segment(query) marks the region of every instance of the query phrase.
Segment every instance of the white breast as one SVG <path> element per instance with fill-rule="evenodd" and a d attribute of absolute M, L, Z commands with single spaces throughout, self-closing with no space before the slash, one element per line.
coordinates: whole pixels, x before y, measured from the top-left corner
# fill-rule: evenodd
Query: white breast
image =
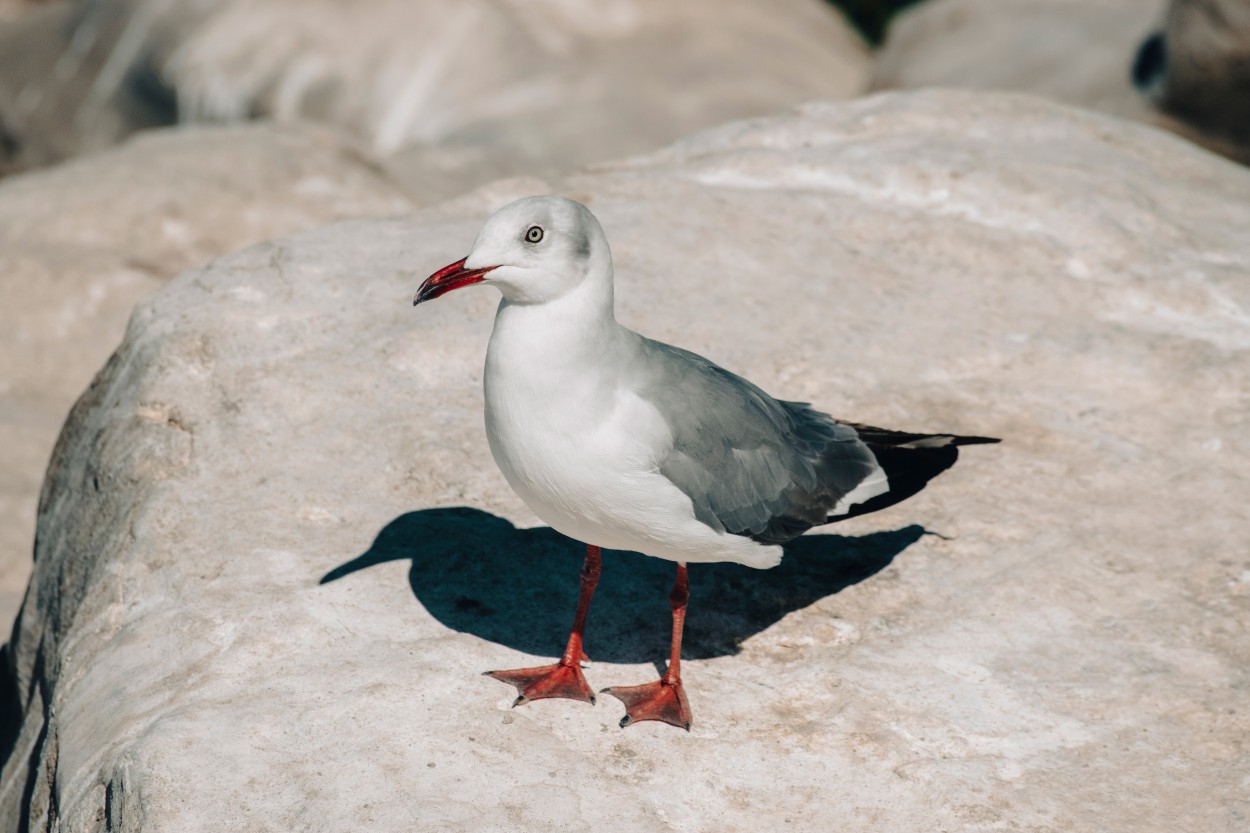
<path fill-rule="evenodd" d="M 672 443 L 665 422 L 650 404 L 621 383 L 612 368 L 621 366 L 621 352 L 630 350 L 638 336 L 612 322 L 587 340 L 584 320 L 577 331 L 566 331 L 551 306 L 512 308 L 501 304 L 487 354 L 484 377 L 486 430 L 492 454 L 509 484 L 540 518 L 557 530 L 580 541 L 615 549 L 626 549 L 678 561 L 733 561 L 759 567 L 773 566 L 781 559 L 780 547 L 765 547 L 740 536 L 718 533 L 695 519 L 690 499 L 658 472 L 656 460 Z"/>

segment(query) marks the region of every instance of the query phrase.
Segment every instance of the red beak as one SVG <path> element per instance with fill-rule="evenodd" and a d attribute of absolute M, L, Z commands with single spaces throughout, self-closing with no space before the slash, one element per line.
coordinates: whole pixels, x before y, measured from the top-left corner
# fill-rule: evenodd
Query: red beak
<path fill-rule="evenodd" d="M 476 269 L 464 269 L 466 257 L 439 270 L 426 279 L 419 288 L 413 300 L 414 306 L 423 302 L 435 299 L 448 292 L 466 286 L 482 282 L 486 274 L 497 267 L 493 266 Z"/>

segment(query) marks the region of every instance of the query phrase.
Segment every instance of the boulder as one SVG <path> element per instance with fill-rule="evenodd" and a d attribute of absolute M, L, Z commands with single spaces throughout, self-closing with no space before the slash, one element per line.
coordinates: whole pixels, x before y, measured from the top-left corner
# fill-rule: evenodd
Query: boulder
<path fill-rule="evenodd" d="M 1250 163 L 1250 4 L 1240 0 L 1029 0 L 931 0 L 902 13 L 890 28 L 888 40 L 873 68 L 872 90 L 958 87 L 1027 92 L 1159 126 L 1238 162 Z"/>
<path fill-rule="evenodd" d="M 46 166 L 69 157 L 109 147 L 138 130 L 174 122 L 173 100 L 154 73 L 137 66 L 119 75 L 120 64 L 109 60 L 126 29 L 126 20 L 109 13 L 105 3 L 75 3 L 65 0 L 42 3 L 17 3 L 18 8 L 0 6 L 0 175 Z"/>
<path fill-rule="evenodd" d="M 591 162 L 647 151 L 699 129 L 733 119 L 770 113 L 811 98 L 842 98 L 860 93 L 867 79 L 870 63 L 865 46 L 833 8 L 820 0 L 704 0 L 675 3 L 664 0 L 516 0 L 449 4 L 436 0 L 368 0 L 346 4 L 332 0 L 215 0 L 171 3 L 166 0 L 106 0 L 96 5 L 128 24 L 109 58 L 112 74 L 95 85 L 102 91 L 133 79 L 157 79 L 176 100 L 177 119 L 194 122 L 234 121 L 256 117 L 324 120 L 356 132 L 379 156 L 395 157 L 394 169 L 409 178 L 417 195 L 453 176 L 445 196 L 460 194 L 459 179 L 469 175 L 475 185 L 505 174 L 569 171 Z"/>
<path fill-rule="evenodd" d="M 1241 0 L 1172 0 L 1163 29 L 1142 42 L 1134 67 L 1134 81 L 1163 112 L 1176 119 L 1175 129 L 1221 153 L 1250 165 L 1250 5 Z"/>
<path fill-rule="evenodd" d="M 72 403 L 119 342 L 133 304 L 185 268 L 258 241 L 351 217 L 397 213 L 411 206 L 352 144 L 323 127 L 258 125 L 179 129 L 142 135 L 117 148 L 0 182 L 0 435 L 0 627 L 8 628 L 29 575 L 37 494 L 52 445 Z"/>
<path fill-rule="evenodd" d="M 1159 23 L 1166 0 L 930 0 L 904 11 L 891 24 L 885 44 L 874 66 L 871 87 L 878 90 L 953 87 L 1026 92 L 1136 120 L 1151 122 L 1154 114 L 1134 88 L 1130 77 L 1134 56 L 1143 38 Z"/>
<path fill-rule="evenodd" d="M 45 6 L 58 0 L 0 0 L 0 23 L 17 18 L 40 6 Z"/>
<path fill-rule="evenodd" d="M 122 344 L 76 405 L 57 444 L 41 500 L 36 568 L 9 657 L 9 755 L 0 778 L 0 822 L 6 830 L 872 830 L 1235 830 L 1244 824 L 1250 607 L 1245 475 L 1250 449 L 1244 391 L 1250 300 L 1250 172 L 1164 133 L 1025 96 L 949 91 L 885 95 L 726 125 L 647 156 L 560 181 L 506 180 L 409 218 L 352 222 L 266 243 L 185 273 L 136 309 Z M 775 393 L 873 424 L 1000 435 L 1004 445 L 974 449 L 922 494 L 888 511 L 810 533 L 773 572 L 696 564 L 684 667 L 696 722 L 690 734 L 656 723 L 619 730 L 617 704 L 550 701 L 509 709 L 513 692 L 479 672 L 541 661 L 560 650 L 576 593 L 580 548 L 537 524 L 493 467 L 481 425 L 481 364 L 497 296 L 469 289 L 413 310 L 409 299 L 424 275 L 464 254 L 489 211 L 511 198 L 552 190 L 586 201 L 602 220 L 616 255 L 618 318 L 644 332 L 703 353 Z M 666 650 L 668 564 L 633 554 L 608 554 L 586 637 L 594 686 L 645 682 Z"/>

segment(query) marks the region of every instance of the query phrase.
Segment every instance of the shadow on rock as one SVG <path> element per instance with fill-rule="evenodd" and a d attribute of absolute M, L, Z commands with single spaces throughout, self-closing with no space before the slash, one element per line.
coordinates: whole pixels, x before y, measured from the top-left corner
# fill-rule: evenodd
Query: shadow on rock
<path fill-rule="evenodd" d="M 383 528 L 368 551 L 334 569 L 320 579 L 323 585 L 374 565 L 397 560 L 411 560 L 409 582 L 414 594 L 428 612 L 448 627 L 537 656 L 557 656 L 563 648 L 575 607 L 584 547 L 548 528 L 518 529 L 508 521 L 471 507 L 422 510 L 401 515 Z M 874 575 L 890 564 L 894 557 L 926 533 L 922 526 L 914 525 L 862 536 L 804 535 L 786 546 L 786 557 L 778 568 L 762 571 L 727 563 L 691 565 L 691 604 L 682 656 L 697 659 L 735 654 L 741 642 L 796 610 Z M 586 650 L 595 661 L 637 663 L 653 660 L 667 652 L 670 618 L 667 596 L 675 573 L 673 563 L 636 554 L 605 553 L 603 573 L 588 618 Z"/>

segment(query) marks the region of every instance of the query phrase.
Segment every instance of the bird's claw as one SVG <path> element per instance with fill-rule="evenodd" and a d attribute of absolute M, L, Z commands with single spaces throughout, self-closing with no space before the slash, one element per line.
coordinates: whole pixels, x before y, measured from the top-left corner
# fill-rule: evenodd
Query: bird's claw
<path fill-rule="evenodd" d="M 603 689 L 600 693 L 608 694 L 622 701 L 628 713 L 620 720 L 620 727 L 624 728 L 635 723 L 650 720 L 661 721 L 689 731 L 692 724 L 691 711 L 680 680 L 669 682 L 659 680 L 636 686 L 617 686 Z"/>
<path fill-rule="evenodd" d="M 532 700 L 555 698 L 566 698 L 595 704 L 596 700 L 595 694 L 586 681 L 579 666 L 557 663 L 552 665 L 510 670 L 488 671 L 484 675 L 515 686 L 519 694 L 511 706 L 516 707 Z"/>

